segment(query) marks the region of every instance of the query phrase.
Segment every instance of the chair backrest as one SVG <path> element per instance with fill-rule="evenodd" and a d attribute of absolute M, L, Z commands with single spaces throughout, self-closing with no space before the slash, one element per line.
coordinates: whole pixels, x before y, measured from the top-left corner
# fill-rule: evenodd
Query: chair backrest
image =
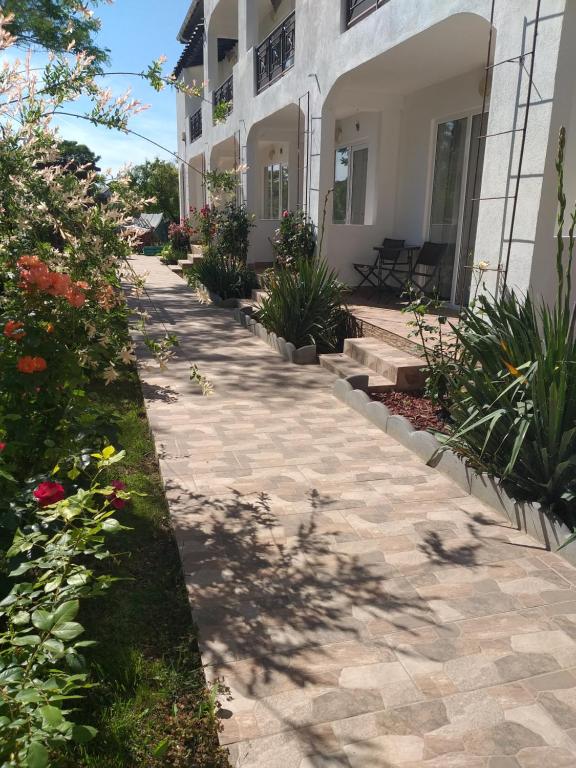
<path fill-rule="evenodd" d="M 405 240 L 403 239 L 384 238 L 382 242 L 382 249 L 387 250 L 392 250 L 397 251 L 403 249 L 405 244 Z"/>
<path fill-rule="evenodd" d="M 417 258 L 417 264 L 434 267 L 439 266 L 448 246 L 446 243 L 435 243 L 427 241 L 422 245 Z"/>

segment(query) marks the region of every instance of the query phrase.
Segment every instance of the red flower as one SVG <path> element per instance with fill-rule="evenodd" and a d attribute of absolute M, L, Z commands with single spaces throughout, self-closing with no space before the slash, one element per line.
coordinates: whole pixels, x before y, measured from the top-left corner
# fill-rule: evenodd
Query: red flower
<path fill-rule="evenodd" d="M 3 333 L 5 337 L 11 340 L 18 341 L 27 335 L 26 334 L 23 329 L 24 328 L 24 324 L 20 322 L 9 320 L 5 325 Z"/>
<path fill-rule="evenodd" d="M 47 367 L 47 364 L 45 359 L 41 357 L 24 356 L 18 360 L 17 365 L 18 372 L 29 374 L 45 371 Z"/>
<path fill-rule="evenodd" d="M 2 453 L 6 447 L 7 444 L 4 442 L 0 442 L 0 453 Z"/>
<path fill-rule="evenodd" d="M 286 211 L 283 211 L 282 216 L 284 218 L 288 218 L 290 214 L 288 210 L 284 210 Z"/>
<path fill-rule="evenodd" d="M 49 505 L 57 503 L 65 498 L 65 491 L 62 485 L 56 482 L 46 481 L 39 484 L 39 486 L 33 491 L 33 495 L 41 507 L 45 507 Z"/>
<path fill-rule="evenodd" d="M 111 483 L 112 487 L 115 489 L 114 492 L 106 497 L 109 502 L 115 509 L 120 510 L 125 508 L 127 504 L 127 499 L 120 498 L 116 495 L 116 491 L 123 491 L 127 488 L 126 484 L 121 481 L 117 480 L 113 480 Z"/>

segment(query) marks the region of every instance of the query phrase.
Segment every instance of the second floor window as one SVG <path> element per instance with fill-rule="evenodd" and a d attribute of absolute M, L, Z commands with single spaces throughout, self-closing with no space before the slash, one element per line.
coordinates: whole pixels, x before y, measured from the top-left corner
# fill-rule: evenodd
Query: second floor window
<path fill-rule="evenodd" d="M 288 209 L 289 205 L 288 196 L 288 167 L 283 164 L 275 164 L 264 167 L 263 219 L 280 219 L 283 211 Z"/>
<path fill-rule="evenodd" d="M 355 145 L 338 148 L 335 154 L 335 167 L 333 201 L 333 224 L 351 224 L 364 225 L 365 219 L 368 160 L 368 147 Z"/>

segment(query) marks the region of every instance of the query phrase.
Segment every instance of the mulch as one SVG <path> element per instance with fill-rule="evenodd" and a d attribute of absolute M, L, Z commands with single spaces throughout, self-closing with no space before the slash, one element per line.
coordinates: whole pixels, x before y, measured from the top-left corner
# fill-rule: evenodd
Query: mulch
<path fill-rule="evenodd" d="M 394 414 L 403 416 L 409 420 L 417 430 L 430 430 L 446 432 L 446 424 L 437 405 L 420 393 L 391 391 L 382 393 L 378 392 L 370 392 L 369 394 L 372 400 L 382 402 Z"/>

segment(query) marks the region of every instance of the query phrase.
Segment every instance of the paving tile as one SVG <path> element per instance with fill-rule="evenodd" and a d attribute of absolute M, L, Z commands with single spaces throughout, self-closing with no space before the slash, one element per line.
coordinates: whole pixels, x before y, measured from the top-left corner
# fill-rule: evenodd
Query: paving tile
<path fill-rule="evenodd" d="M 333 376 L 317 366 L 291 366 L 233 320 L 232 312 L 198 304 L 182 281 L 155 259 L 136 257 L 136 269 L 149 272 L 148 290 L 159 314 L 150 306 L 151 332 L 162 336 L 166 322 L 181 341 L 172 364 L 161 372 L 138 343 L 140 376 L 207 678 L 225 680 L 232 696 L 224 705 L 221 741 L 228 746 L 233 768 L 546 768 L 576 766 L 576 570 L 435 470 L 331 395 Z M 197 364 L 215 390 L 206 398 L 189 379 L 190 364 Z M 387 310 L 386 323 L 398 320 Z"/>

